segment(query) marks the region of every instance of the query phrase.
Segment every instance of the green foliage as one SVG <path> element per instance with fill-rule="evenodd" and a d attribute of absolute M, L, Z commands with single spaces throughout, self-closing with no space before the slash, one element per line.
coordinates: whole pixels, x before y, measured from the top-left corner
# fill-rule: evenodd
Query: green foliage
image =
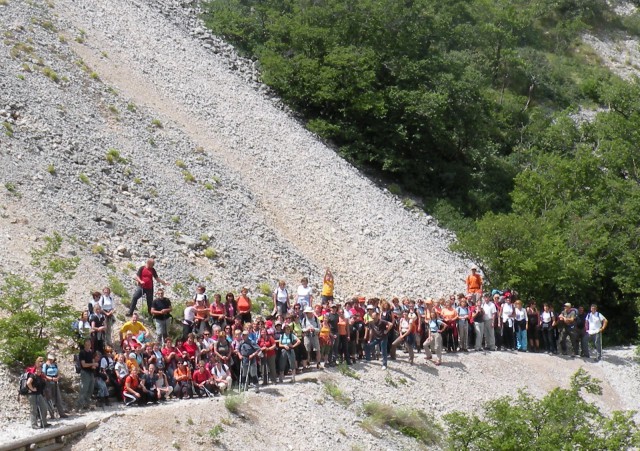
<path fill-rule="evenodd" d="M 95 254 L 103 255 L 105 253 L 105 249 L 103 245 L 99 244 L 97 244 L 92 247 L 92 253 Z"/>
<path fill-rule="evenodd" d="M 613 412 L 609 417 L 601 413 L 599 408 L 594 404 L 587 402 L 581 394 L 583 390 L 589 393 L 601 394 L 600 381 L 589 376 L 584 369 L 579 369 L 572 377 L 570 389 L 556 388 L 542 398 L 536 398 L 521 390 L 517 398 L 505 397 L 487 402 L 484 407 L 485 413 L 481 416 L 457 412 L 446 414 L 444 418 L 448 429 L 447 444 L 450 450 L 516 449 L 521 450 L 560 449 L 578 449 L 591 450 L 614 449 L 632 449 L 640 445 L 640 435 L 638 427 L 632 420 L 633 412 Z"/>
<path fill-rule="evenodd" d="M 127 111 L 132 112 L 132 113 L 137 111 L 137 107 L 134 102 L 129 102 L 127 105 Z"/>
<path fill-rule="evenodd" d="M 53 164 L 49 164 L 47 167 L 47 171 L 50 175 L 54 175 L 56 174 L 56 170 L 54 165 Z"/>
<path fill-rule="evenodd" d="M 263 78 L 290 105 L 305 115 L 309 129 L 338 145 L 340 152 L 355 163 L 372 167 L 394 181 L 388 189 L 396 195 L 406 188 L 430 200 L 446 197 L 466 214 L 478 215 L 489 210 L 508 210 L 512 177 L 521 169 L 509 156 L 533 114 L 584 101 L 593 91 L 582 86 L 595 86 L 609 74 L 573 49 L 584 31 L 603 24 L 621 26 L 604 2 L 597 0 L 582 2 L 533 2 L 518 0 L 479 0 L 444 2 L 429 0 L 406 3 L 389 0 L 330 0 L 321 2 L 272 0 L 228 0 L 208 2 L 205 18 L 207 25 L 248 53 L 260 59 Z"/>
<path fill-rule="evenodd" d="M 203 255 L 207 258 L 210 259 L 214 259 L 216 256 L 217 258 L 217 252 L 214 248 L 210 247 L 208 247 L 203 251 Z"/>
<path fill-rule="evenodd" d="M 69 326 L 77 313 L 70 307 L 65 305 L 64 296 L 67 290 L 67 281 L 72 278 L 79 263 L 79 257 L 70 258 L 59 256 L 63 241 L 61 236 L 57 233 L 52 236 L 45 237 L 43 247 L 32 251 L 32 271 L 28 280 L 25 276 L 14 274 L 5 274 L 0 289 L 0 361 L 9 365 L 32 365 L 38 356 L 44 356 L 52 337 L 72 337 L 73 332 Z"/>
<path fill-rule="evenodd" d="M 176 162 L 175 163 L 178 168 L 182 169 L 186 169 L 186 163 L 182 160 L 176 160 Z"/>
<path fill-rule="evenodd" d="M 110 275 L 108 279 L 109 281 L 109 286 L 111 290 L 116 296 L 120 297 L 123 303 L 128 301 L 131 298 L 126 288 L 119 278 L 114 275 Z"/>
<path fill-rule="evenodd" d="M 151 122 L 151 126 L 154 128 L 158 129 L 162 129 L 163 127 L 163 126 L 162 122 L 158 119 L 153 119 Z"/>
<path fill-rule="evenodd" d="M 14 195 L 18 195 L 19 197 L 19 192 L 15 184 L 11 182 L 5 182 L 5 184 L 4 185 L 6 190 L 10 193 Z"/>
<path fill-rule="evenodd" d="M 602 96 L 610 101 L 613 112 L 599 114 L 595 122 L 580 127 L 561 115 L 543 129 L 531 131 L 536 135 L 534 145 L 522 151 L 529 154 L 530 166 L 516 177 L 513 195 L 513 212 L 500 214 L 489 213 L 477 222 L 475 228 L 458 234 L 460 242 L 457 248 L 476 260 L 483 262 L 492 285 L 500 287 L 510 286 L 541 301 L 564 302 L 568 300 L 584 305 L 595 302 L 609 319 L 612 326 L 604 337 L 613 342 L 628 342 L 637 329 L 633 319 L 639 312 L 640 283 L 634 275 L 640 268 L 640 236 L 636 225 L 640 222 L 640 176 L 635 161 L 636 134 L 640 124 L 638 86 L 615 83 L 602 90 Z"/>
<path fill-rule="evenodd" d="M 80 173 L 79 175 L 79 179 L 82 183 L 86 184 L 90 184 L 91 183 L 89 177 L 85 174 L 84 173 Z"/>
<path fill-rule="evenodd" d="M 121 163 L 127 163 L 127 160 L 121 156 L 120 151 L 114 148 L 109 148 L 105 156 L 106 161 L 110 164 Z"/>
<path fill-rule="evenodd" d="M 60 81 L 60 77 L 58 75 L 52 68 L 48 67 L 44 67 L 41 72 L 48 78 L 57 83 Z"/>
<path fill-rule="evenodd" d="M 184 180 L 189 183 L 194 183 L 196 180 L 195 176 L 190 172 L 187 170 L 183 170 L 182 173 Z"/>
<path fill-rule="evenodd" d="M 219 444 L 220 442 L 220 437 L 223 432 L 224 432 L 224 427 L 223 429 L 222 425 L 218 424 L 219 425 L 216 425 L 208 431 L 209 436 L 212 440 L 214 444 Z"/>
<path fill-rule="evenodd" d="M 343 362 L 338 365 L 338 369 L 340 373 L 344 376 L 359 380 L 360 378 L 359 374 L 344 362 Z"/>
<path fill-rule="evenodd" d="M 229 412 L 235 415 L 239 415 L 243 413 L 243 408 L 245 405 L 245 399 L 241 396 L 232 394 L 225 397 L 225 402 L 224 400 L 225 407 Z"/>
<path fill-rule="evenodd" d="M 325 393 L 330 396 L 339 404 L 346 406 L 350 405 L 352 401 L 349 397 L 345 395 L 335 382 L 331 381 L 324 381 L 324 387 Z"/>
<path fill-rule="evenodd" d="M 272 290 L 271 285 L 267 282 L 263 282 L 258 285 L 258 291 L 264 296 L 270 297 L 272 294 Z"/>
<path fill-rule="evenodd" d="M 3 121 L 2 125 L 3 125 L 5 133 L 5 135 L 9 137 L 13 137 L 14 136 L 14 132 L 13 127 L 9 122 Z"/>
<path fill-rule="evenodd" d="M 365 414 L 369 416 L 370 423 L 367 428 L 376 430 L 385 425 L 400 432 L 405 435 L 416 439 L 428 445 L 438 445 L 440 441 L 441 431 L 440 427 L 434 422 L 421 410 L 407 409 L 402 408 L 398 409 L 388 405 L 376 402 L 366 402 L 363 407 Z"/>

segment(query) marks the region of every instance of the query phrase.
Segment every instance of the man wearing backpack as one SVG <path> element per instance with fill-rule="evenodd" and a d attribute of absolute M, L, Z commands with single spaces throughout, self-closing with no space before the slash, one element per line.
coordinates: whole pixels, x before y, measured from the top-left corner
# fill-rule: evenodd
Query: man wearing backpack
<path fill-rule="evenodd" d="M 154 267 L 155 263 L 154 259 L 148 259 L 145 265 L 139 268 L 136 274 L 135 278 L 138 285 L 132 297 L 130 306 L 128 316 L 132 316 L 137 304 L 137 301 L 144 296 L 146 297 L 147 307 L 149 313 L 150 313 L 153 299 L 154 280 L 163 285 L 168 285 L 168 282 L 159 278 L 157 273 Z"/>
<path fill-rule="evenodd" d="M 608 320 L 601 314 L 597 310 L 597 304 L 592 304 L 590 309 L 591 311 L 587 315 L 585 321 L 585 328 L 587 332 L 588 342 L 592 342 L 593 340 L 596 351 L 596 359 L 597 361 L 601 360 L 602 354 L 602 334 L 608 324 Z M 584 350 L 586 358 L 589 358 L 589 348 L 588 343 Z"/>

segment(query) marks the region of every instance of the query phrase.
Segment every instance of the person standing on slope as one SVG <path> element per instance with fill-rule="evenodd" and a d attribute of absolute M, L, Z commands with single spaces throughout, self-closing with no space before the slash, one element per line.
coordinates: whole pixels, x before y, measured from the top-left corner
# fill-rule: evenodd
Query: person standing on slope
<path fill-rule="evenodd" d="M 153 284 L 154 280 L 166 286 L 170 284 L 166 280 L 160 279 L 154 267 L 155 263 L 154 259 L 148 259 L 145 265 L 140 267 L 137 272 L 135 278 L 138 285 L 132 297 L 128 316 L 132 316 L 137 305 L 137 301 L 144 296 L 146 297 L 147 309 L 150 314 L 153 301 L 154 288 Z"/>
<path fill-rule="evenodd" d="M 477 302 L 481 299 L 482 292 L 483 288 L 483 281 L 482 276 L 478 273 L 477 268 L 475 265 L 471 267 L 471 274 L 467 275 L 466 282 L 467 294 L 473 295 L 473 300 Z"/>
<path fill-rule="evenodd" d="M 321 295 L 321 301 L 323 305 L 328 304 L 333 302 L 334 298 L 334 277 L 332 273 L 327 266 L 323 280 L 323 285 Z"/>

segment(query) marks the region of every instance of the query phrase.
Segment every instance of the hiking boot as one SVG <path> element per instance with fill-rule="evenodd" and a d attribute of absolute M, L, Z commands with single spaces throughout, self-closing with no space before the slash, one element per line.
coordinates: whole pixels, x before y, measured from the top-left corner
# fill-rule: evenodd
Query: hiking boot
<path fill-rule="evenodd" d="M 259 384 L 255 384 L 255 393 L 259 393 Z"/>

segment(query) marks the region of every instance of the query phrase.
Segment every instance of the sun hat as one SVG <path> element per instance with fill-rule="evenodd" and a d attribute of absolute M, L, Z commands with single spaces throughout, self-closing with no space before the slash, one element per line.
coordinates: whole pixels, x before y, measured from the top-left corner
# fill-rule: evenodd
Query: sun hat
<path fill-rule="evenodd" d="M 313 308 L 308 306 L 304 309 L 304 313 L 314 313 L 314 309 Z"/>

